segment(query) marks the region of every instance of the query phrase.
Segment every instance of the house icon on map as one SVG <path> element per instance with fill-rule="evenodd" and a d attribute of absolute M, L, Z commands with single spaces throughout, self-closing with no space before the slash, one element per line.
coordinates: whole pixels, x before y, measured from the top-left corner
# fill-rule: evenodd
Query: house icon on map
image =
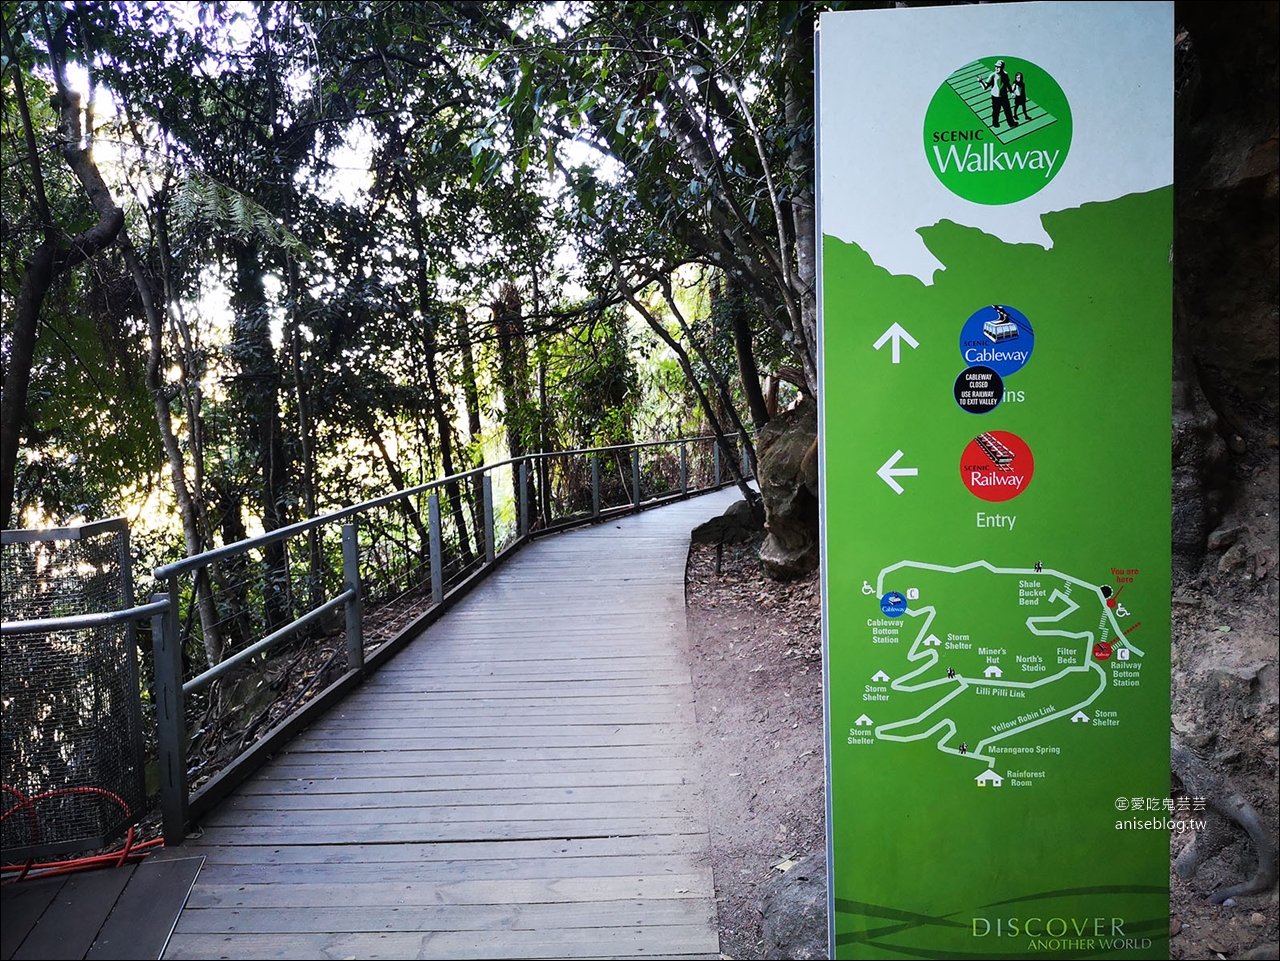
<path fill-rule="evenodd" d="M 922 646 L 940 646 L 941 642 L 936 635 L 931 634 L 921 642 Z"/>
<path fill-rule="evenodd" d="M 989 769 L 981 774 L 975 779 L 979 787 L 984 787 L 988 785 L 999 788 L 1002 784 L 1003 778 L 993 770 Z"/>
<path fill-rule="evenodd" d="M 872 726 L 874 722 L 872 720 L 867 714 L 862 714 L 855 722 L 855 726 Z"/>
<path fill-rule="evenodd" d="M 872 680 L 878 682 L 886 682 L 890 680 L 890 676 L 882 670 L 873 675 Z"/>
<path fill-rule="evenodd" d="M 999 678 L 1003 675 L 1001 669 L 996 665 L 990 665 L 985 670 L 983 675 L 987 678 Z"/>
<path fill-rule="evenodd" d="M 1072 723 L 1088 723 L 1090 720 L 1089 716 L 1082 711 L 1077 711 L 1071 718 Z"/>

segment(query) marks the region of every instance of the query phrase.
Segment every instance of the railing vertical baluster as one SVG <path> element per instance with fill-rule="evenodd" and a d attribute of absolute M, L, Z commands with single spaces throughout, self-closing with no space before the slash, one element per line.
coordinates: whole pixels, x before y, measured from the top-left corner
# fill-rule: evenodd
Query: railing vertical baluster
<path fill-rule="evenodd" d="M 632 450 L 631 463 L 632 461 L 632 473 L 633 505 L 638 508 L 641 502 L 640 461 L 640 453 L 638 448 Z"/>
<path fill-rule="evenodd" d="M 688 495 L 688 457 L 687 444 L 683 439 L 680 443 L 680 475 L 681 491 L 682 495 Z"/>
<path fill-rule="evenodd" d="M 749 477 L 749 462 L 747 448 L 747 437 L 745 431 L 739 432 L 739 441 L 741 470 L 744 477 Z"/>
<path fill-rule="evenodd" d="M 344 607 L 347 651 L 347 665 L 349 670 L 361 669 L 364 665 L 363 642 L 363 609 L 359 565 L 359 546 L 356 524 L 344 524 L 341 529 L 342 537 L 343 591 L 354 590 L 354 596 L 347 600 Z"/>
<path fill-rule="evenodd" d="M 515 493 L 519 504 L 519 518 L 518 535 L 523 536 L 529 534 L 529 512 L 527 478 L 528 472 L 527 461 L 522 461 L 519 468 L 519 490 Z"/>
<path fill-rule="evenodd" d="M 145 752 L 140 697 L 135 695 L 125 699 L 134 736 L 132 747 L 136 759 L 137 783 L 140 797 L 145 797 Z M 120 526 L 119 557 L 122 609 L 135 607 L 135 601 L 129 528 L 126 521 Z M 137 692 L 141 691 L 140 680 L 139 655 L 137 644 L 137 621 L 132 619 L 125 625 L 125 645 L 128 683 L 131 691 Z M 196 601 L 198 607 L 198 595 Z"/>
<path fill-rule="evenodd" d="M 438 605 L 443 601 L 443 563 L 439 495 L 433 491 L 428 498 L 429 543 L 431 567 L 431 581 L 433 602 Z"/>
<path fill-rule="evenodd" d="M 496 558 L 496 541 L 495 537 L 492 480 L 489 474 L 485 473 L 482 478 L 483 517 L 484 529 L 486 563 L 492 564 Z"/>
<path fill-rule="evenodd" d="M 600 473 L 599 456 L 596 452 L 591 455 L 592 489 L 593 517 L 599 518 L 601 510 L 600 481 Z"/>
<path fill-rule="evenodd" d="M 165 611 L 152 617 L 152 628 L 158 744 L 158 760 L 164 841 L 169 846 L 181 844 L 185 837 L 188 807 L 188 786 L 186 756 L 186 732 L 183 688 L 181 635 L 178 629 L 178 598 L 177 581 L 175 577 L 169 582 L 170 593 L 153 595 L 152 601 L 167 601 L 169 605 Z"/>
<path fill-rule="evenodd" d="M 719 441 L 717 438 L 713 443 L 713 486 L 717 488 L 720 484 L 721 469 L 720 460 L 720 454 L 721 454 Z"/>

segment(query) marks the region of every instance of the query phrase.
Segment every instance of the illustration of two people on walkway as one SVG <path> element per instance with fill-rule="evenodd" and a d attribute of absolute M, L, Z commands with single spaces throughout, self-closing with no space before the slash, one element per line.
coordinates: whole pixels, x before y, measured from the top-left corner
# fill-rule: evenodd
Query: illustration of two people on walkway
<path fill-rule="evenodd" d="M 1011 129 L 1020 123 L 1015 118 L 1020 110 L 1024 121 L 1030 121 L 1027 105 L 1026 88 L 1023 73 L 1017 72 L 1011 81 L 1002 60 L 997 60 L 994 71 L 989 78 L 979 80 L 985 90 L 989 90 L 991 101 L 991 118 L 990 125 L 994 131 L 1000 128 L 999 115 L 1002 110 Z"/>

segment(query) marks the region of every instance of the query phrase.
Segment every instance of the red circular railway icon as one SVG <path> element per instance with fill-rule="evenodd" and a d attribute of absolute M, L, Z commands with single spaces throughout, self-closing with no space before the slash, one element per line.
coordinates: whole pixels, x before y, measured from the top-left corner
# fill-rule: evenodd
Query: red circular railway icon
<path fill-rule="evenodd" d="M 1005 431 L 989 431 L 973 439 L 966 447 L 961 457 L 960 468 L 962 480 L 971 493 L 984 500 L 992 502 L 1008 501 L 1022 493 L 1030 482 L 1034 473 L 1034 459 L 1028 446 L 1018 435 Z"/>
<path fill-rule="evenodd" d="M 1112 643 L 1104 641 L 1099 641 L 1093 647 L 1092 652 L 1094 657 L 1101 661 L 1107 661 L 1112 655 Z"/>

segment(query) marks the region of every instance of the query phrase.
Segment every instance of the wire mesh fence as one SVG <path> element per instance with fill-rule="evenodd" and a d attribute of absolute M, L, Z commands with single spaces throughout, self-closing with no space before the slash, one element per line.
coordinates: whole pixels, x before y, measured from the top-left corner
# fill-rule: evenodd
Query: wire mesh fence
<path fill-rule="evenodd" d="M 5 861 L 18 861 L 99 847 L 112 840 L 146 810 L 137 647 L 132 624 L 116 623 L 62 630 L 4 634 L 0 691 L 4 748 L 0 755 L 0 781 L 3 787 L 3 848 Z M 0 550 L 5 621 L 27 622 L 122 610 L 132 605 L 127 525 L 121 520 L 47 532 L 6 531 Z"/>

